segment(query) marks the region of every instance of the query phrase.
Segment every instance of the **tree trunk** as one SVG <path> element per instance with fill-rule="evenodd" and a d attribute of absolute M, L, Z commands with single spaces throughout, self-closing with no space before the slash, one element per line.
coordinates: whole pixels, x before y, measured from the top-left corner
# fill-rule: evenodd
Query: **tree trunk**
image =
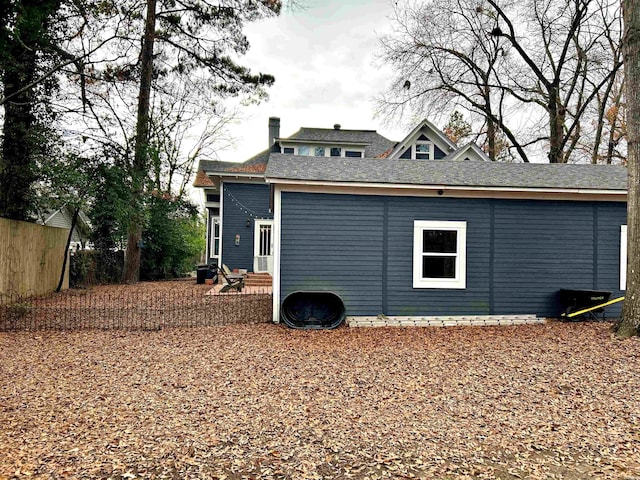
<path fill-rule="evenodd" d="M 613 327 L 617 337 L 624 338 L 640 334 L 640 271 L 638 267 L 640 260 L 640 217 L 639 213 L 640 201 L 640 152 L 638 143 L 640 132 L 640 16 L 640 0 L 624 0 L 623 5 L 623 12 L 625 28 L 623 43 L 627 109 L 628 161 L 627 271 L 626 278 L 626 291 L 621 320 Z"/>
<path fill-rule="evenodd" d="M 616 131 L 618 119 L 620 115 L 620 107 L 622 99 L 622 94 L 624 90 L 624 81 L 623 84 L 619 89 L 614 98 L 614 105 L 616 109 L 616 115 L 611 119 L 610 124 L 610 129 L 608 138 L 606 159 L 605 160 L 607 164 L 611 164 L 613 160 L 613 153 L 618 141 L 616 137 L 617 132 Z"/>
<path fill-rule="evenodd" d="M 484 86 L 483 92 L 484 94 L 484 101 L 486 106 L 487 136 L 487 143 L 488 155 L 491 160 L 495 161 L 497 156 L 496 147 L 496 127 L 495 123 L 491 117 L 491 112 L 492 108 L 491 103 L 491 90 L 489 86 L 489 78 L 483 76 Z"/>
<path fill-rule="evenodd" d="M 55 291 L 60 292 L 64 281 L 65 271 L 66 273 L 68 259 L 69 255 L 69 249 L 75 227 L 76 226 L 80 208 L 76 207 L 73 214 L 72 218 L 71 225 L 66 244 L 65 248 L 62 268 L 61 273 L 57 287 Z"/>
<path fill-rule="evenodd" d="M 616 80 L 616 76 L 612 76 L 608 83 L 601 101 L 599 103 L 595 137 L 594 140 L 594 144 L 591 157 L 591 164 L 598 164 L 599 154 L 599 149 L 603 133 L 605 118 L 607 110 L 607 102 L 610 97 Z M 615 131 L 615 118 L 611 126 L 611 131 Z M 617 102 L 614 98 L 614 105 L 619 104 L 619 99 Z M 621 94 L 622 89 L 618 90 Z M 619 98 L 617 94 L 615 98 Z M 606 162 L 610 164 L 610 161 Z M 610 157 L 608 157 L 609 161 Z"/>
<path fill-rule="evenodd" d="M 132 196 L 130 218 L 123 276 L 123 283 L 134 283 L 138 281 L 140 273 L 142 226 L 144 218 L 143 209 L 144 183 L 147 175 L 150 102 L 152 80 L 153 76 L 153 51 L 155 34 L 156 14 L 156 0 L 147 0 L 147 13 L 141 58 L 141 76 L 138 102 L 134 160 L 131 174 L 132 190 Z"/>
<path fill-rule="evenodd" d="M 564 158 L 562 145 L 564 133 L 564 113 L 557 87 L 549 88 L 549 98 L 548 109 L 550 130 L 549 145 L 549 163 L 566 163 L 566 159 Z"/>
<path fill-rule="evenodd" d="M 489 158 L 495 162 L 497 154 L 496 149 L 496 130 L 494 122 L 488 118 L 487 121 L 487 134 L 488 154 Z"/>

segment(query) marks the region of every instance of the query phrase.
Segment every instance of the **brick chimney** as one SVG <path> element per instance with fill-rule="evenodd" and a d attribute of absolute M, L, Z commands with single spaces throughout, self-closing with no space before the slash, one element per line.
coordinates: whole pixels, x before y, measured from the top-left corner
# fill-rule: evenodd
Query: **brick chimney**
<path fill-rule="evenodd" d="M 280 137 L 280 117 L 269 117 L 268 130 L 268 136 L 269 134 L 268 143 L 268 148 L 272 151 L 274 151 L 274 145 L 275 139 Z"/>

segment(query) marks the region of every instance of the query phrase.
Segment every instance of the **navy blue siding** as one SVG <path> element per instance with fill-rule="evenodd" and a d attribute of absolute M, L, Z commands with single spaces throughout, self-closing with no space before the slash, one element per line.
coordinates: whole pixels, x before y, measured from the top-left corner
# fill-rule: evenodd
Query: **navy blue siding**
<path fill-rule="evenodd" d="M 269 219 L 274 217 L 269 211 L 270 197 L 270 190 L 268 186 L 263 184 L 223 183 L 222 248 L 222 262 L 232 269 L 241 268 L 253 271 L 254 233 L 254 219 L 259 218 Z M 235 245 L 235 235 L 240 234 L 240 245 Z M 246 226 L 249 219 L 249 227 Z"/>
<path fill-rule="evenodd" d="M 521 313 L 534 313 L 547 316 L 559 316 L 557 291 L 562 288 L 589 289 L 594 288 L 593 267 L 594 244 L 593 231 L 593 204 L 589 202 L 572 202 L 524 201 L 495 201 L 494 289 L 496 314 Z"/>
<path fill-rule="evenodd" d="M 603 203 L 596 205 L 597 222 L 598 226 L 597 249 L 597 268 L 596 289 L 612 290 L 612 299 L 626 294 L 620 289 L 620 245 L 621 237 L 620 226 L 627 224 L 626 208 L 619 208 L 619 204 Z M 617 317 L 621 314 L 622 302 L 606 308 L 606 313 L 612 317 Z"/>
<path fill-rule="evenodd" d="M 386 279 L 387 295 L 387 315 L 425 315 L 464 314 L 489 314 L 489 289 L 486 277 L 489 267 L 489 200 L 474 200 L 443 198 L 419 199 L 408 197 L 389 197 L 389 229 L 388 274 Z M 455 290 L 447 289 L 413 289 L 413 234 L 414 220 L 467 221 L 467 268 L 466 289 Z"/>
<path fill-rule="evenodd" d="M 383 203 L 382 198 L 376 197 L 294 193 L 284 192 L 282 196 L 281 251 L 281 300 L 293 291 L 306 290 L 332 291 L 342 297 L 348 312 L 356 312 L 360 315 L 371 315 L 381 313 L 382 305 Z"/>
<path fill-rule="evenodd" d="M 620 225 L 625 223 L 626 207 L 625 203 L 396 197 L 282 193 L 281 279 L 282 297 L 295 290 L 332 290 L 344 297 L 348 315 L 439 315 L 535 313 L 546 317 L 560 314 L 557 293 L 560 288 L 606 289 L 619 296 L 619 265 Z M 467 264 L 465 289 L 412 289 L 413 220 L 467 221 Z M 619 307 L 606 311 L 611 316 L 619 315 Z"/>
<path fill-rule="evenodd" d="M 437 159 L 441 159 L 445 157 L 446 155 L 446 153 L 440 149 L 437 145 L 434 144 L 434 158 Z"/>

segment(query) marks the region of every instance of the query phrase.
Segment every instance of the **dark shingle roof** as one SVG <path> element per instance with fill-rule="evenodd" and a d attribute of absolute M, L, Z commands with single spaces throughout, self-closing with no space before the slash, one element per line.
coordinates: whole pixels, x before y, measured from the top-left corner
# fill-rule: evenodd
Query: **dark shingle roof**
<path fill-rule="evenodd" d="M 287 139 L 306 140 L 312 142 L 324 142 L 354 144 L 365 144 L 365 157 L 374 158 L 379 157 L 394 146 L 396 142 L 391 141 L 379 134 L 374 130 L 357 130 L 327 129 L 303 127 Z"/>
<path fill-rule="evenodd" d="M 627 187 L 627 167 L 605 165 L 506 163 L 494 162 L 402 160 L 359 158 L 337 158 L 305 157 L 276 154 L 272 154 L 266 172 L 267 179 L 299 180 L 329 182 L 423 185 L 435 185 L 468 187 L 519 188 L 545 188 L 625 191 Z"/>
<path fill-rule="evenodd" d="M 267 149 L 252 157 L 244 162 L 230 162 L 218 161 L 200 160 L 198 168 L 199 172 L 203 170 L 207 173 L 215 172 L 218 173 L 264 173 L 269 157 L 269 150 Z"/>
<path fill-rule="evenodd" d="M 346 130 L 311 128 L 304 127 L 288 138 L 296 140 L 306 140 L 310 142 L 330 142 L 365 145 L 365 156 L 373 158 L 379 157 L 389 150 L 396 144 L 372 130 Z M 265 171 L 269 158 L 270 150 L 266 149 L 243 162 L 232 162 L 201 160 L 198 167 L 198 171 L 221 173 L 261 173 Z M 204 186 L 198 184 L 195 186 Z"/>

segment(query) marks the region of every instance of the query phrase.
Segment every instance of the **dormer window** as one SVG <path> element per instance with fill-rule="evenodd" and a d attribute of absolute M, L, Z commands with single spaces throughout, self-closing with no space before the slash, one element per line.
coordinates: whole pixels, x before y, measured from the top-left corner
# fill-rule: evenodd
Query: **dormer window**
<path fill-rule="evenodd" d="M 434 146 L 432 142 L 428 141 L 418 141 L 415 145 L 414 150 L 414 154 L 413 159 L 419 159 L 430 160 L 434 158 Z"/>
<path fill-rule="evenodd" d="M 311 154 L 311 148 L 308 146 L 302 146 L 302 145 L 298 147 L 298 155 L 301 156 L 310 156 Z"/>
<path fill-rule="evenodd" d="M 359 146 L 339 146 L 306 144 L 294 145 L 290 145 L 286 146 L 282 146 L 281 150 L 283 154 L 302 156 L 327 157 L 351 157 L 360 158 L 364 157 L 364 149 Z"/>

